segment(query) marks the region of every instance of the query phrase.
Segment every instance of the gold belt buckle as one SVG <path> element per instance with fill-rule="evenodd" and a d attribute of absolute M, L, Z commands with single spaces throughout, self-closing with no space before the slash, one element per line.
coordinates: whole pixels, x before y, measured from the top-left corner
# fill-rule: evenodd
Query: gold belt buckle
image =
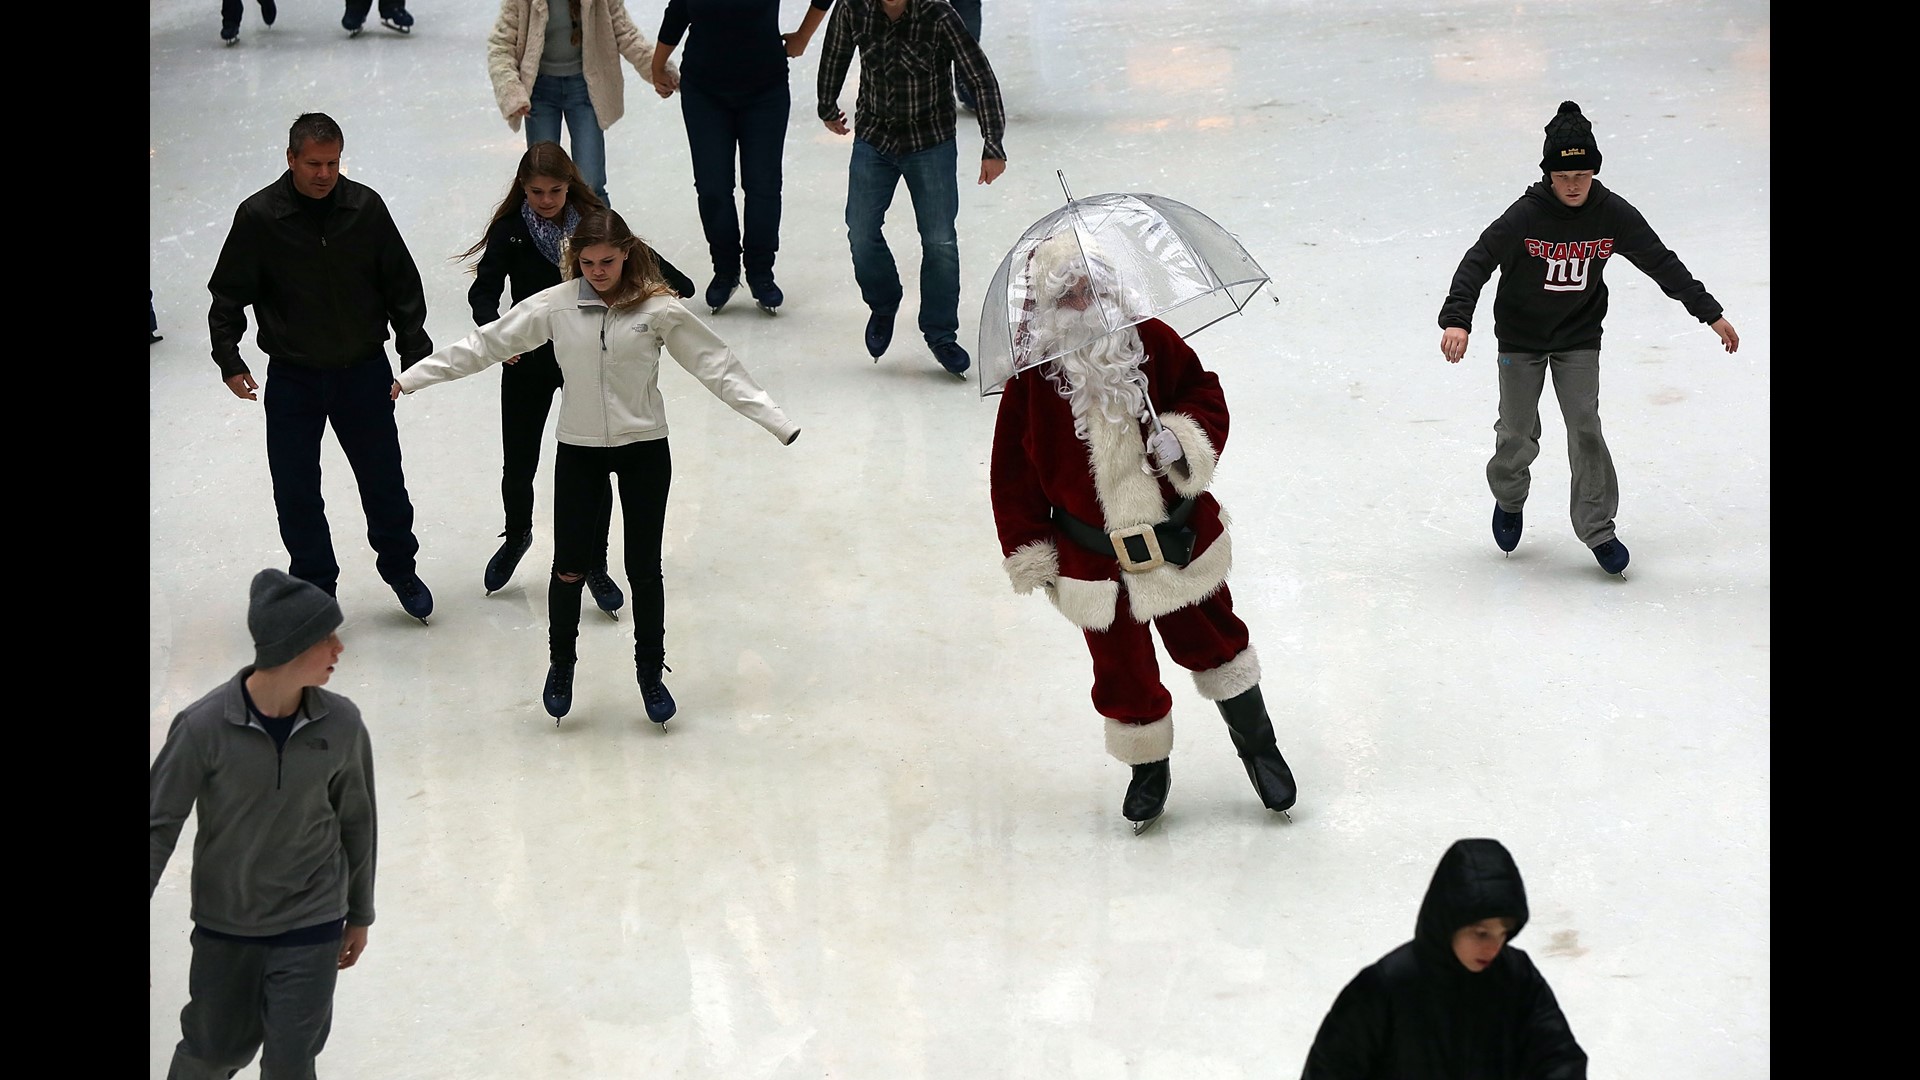
<path fill-rule="evenodd" d="M 1109 538 L 1122 570 L 1129 573 L 1144 573 L 1166 565 L 1154 526 L 1142 524 L 1126 529 L 1116 530 L 1109 533 Z M 1141 538 L 1149 554 L 1148 560 L 1135 561 L 1128 551 L 1126 540 L 1134 537 Z"/>

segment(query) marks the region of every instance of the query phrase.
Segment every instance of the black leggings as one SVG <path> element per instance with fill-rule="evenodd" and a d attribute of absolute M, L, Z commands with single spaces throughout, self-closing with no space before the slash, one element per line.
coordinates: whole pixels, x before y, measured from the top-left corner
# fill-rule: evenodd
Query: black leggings
<path fill-rule="evenodd" d="M 643 669 L 656 670 L 664 659 L 664 594 L 661 567 L 661 548 L 672 467 L 667 440 L 659 439 L 612 447 L 584 447 L 561 443 L 557 447 L 554 483 L 554 561 L 548 595 L 551 662 L 574 664 L 584 576 L 605 562 L 611 518 L 610 478 L 617 482 L 623 515 L 625 564 L 632 602 L 636 661 Z M 560 575 L 580 575 L 574 581 L 564 581 Z"/>

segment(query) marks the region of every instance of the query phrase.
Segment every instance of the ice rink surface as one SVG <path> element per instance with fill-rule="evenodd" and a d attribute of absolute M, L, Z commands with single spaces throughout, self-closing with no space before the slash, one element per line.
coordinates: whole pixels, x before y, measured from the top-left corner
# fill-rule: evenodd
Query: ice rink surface
<path fill-rule="evenodd" d="M 1167 816 L 1137 839 L 1118 814 L 1128 771 L 1104 753 L 1080 634 L 1040 599 L 1008 590 L 987 496 L 994 404 L 939 370 L 913 331 L 918 245 L 904 191 L 887 225 L 909 294 L 893 347 L 877 365 L 866 356 L 843 219 L 849 143 L 813 119 L 820 41 L 793 64 L 777 318 L 739 299 L 710 322 L 805 432 L 785 449 L 673 366 L 662 369 L 676 468 L 665 537 L 669 682 L 681 710 L 666 736 L 645 720 L 631 667 L 631 625 L 586 609 L 574 711 L 558 729 L 542 709 L 552 447 L 541 463 L 534 547 L 505 591 L 484 597 L 480 573 L 500 533 L 498 375 L 488 373 L 400 401 L 398 415 L 425 579 L 438 601 L 428 628 L 405 616 L 376 574 L 352 477 L 330 436 L 323 457 L 347 648 L 331 686 L 360 704 L 374 738 L 380 808 L 378 915 L 364 960 L 341 978 L 322 1075 L 338 1078 L 1022 1078 L 1224 1080 L 1297 1076 L 1324 1011 L 1356 971 L 1409 938 L 1429 874 L 1452 839 L 1498 837 L 1525 873 L 1533 920 L 1519 938 L 1549 980 L 1599 1077 L 1742 1080 L 1770 1074 L 1770 6 L 1759 2 L 1276 2 L 989 0 L 983 40 L 1009 103 L 1008 172 L 990 188 L 973 184 L 979 128 L 961 116 L 962 343 L 972 344 L 987 279 L 1024 228 L 1073 192 L 1151 191 L 1197 206 L 1234 231 L 1274 279 L 1248 309 L 1192 339 L 1234 409 L 1215 490 L 1234 518 L 1233 595 L 1264 662 L 1263 691 L 1303 792 L 1289 824 L 1258 806 L 1215 711 L 1162 655 L 1177 735 Z M 150 751 L 176 713 L 248 661 L 247 580 L 286 561 L 274 521 L 260 405 L 230 396 L 208 356 L 206 283 L 237 203 L 283 171 L 286 126 L 303 110 L 328 111 L 346 130 L 344 170 L 385 197 L 422 271 L 436 345 L 472 329 L 458 254 L 479 238 L 525 147 L 496 111 L 483 62 L 493 3 L 415 1 L 416 32 L 344 35 L 337 4 L 284 0 L 270 30 L 250 2 L 238 47 L 221 48 L 213 0 L 151 0 L 151 277 L 164 342 L 150 348 Z M 1613 266 L 1601 409 L 1620 477 L 1629 580 L 1607 578 L 1568 527 L 1565 434 L 1550 394 L 1523 544 L 1504 559 L 1487 533 L 1496 365 L 1489 285 L 1465 362 L 1442 361 L 1436 315 L 1459 256 L 1537 174 L 1543 125 L 1568 98 L 1593 120 L 1608 186 L 1632 202 L 1721 302 L 1743 341 L 1735 356 L 1631 265 Z M 608 133 L 611 200 L 638 230 L 704 286 L 707 277 L 682 118 L 627 69 L 627 115 Z M 187 984 L 190 825 L 150 907 L 150 1075 L 164 1076 Z M 651 38 L 663 4 L 628 0 Z"/>

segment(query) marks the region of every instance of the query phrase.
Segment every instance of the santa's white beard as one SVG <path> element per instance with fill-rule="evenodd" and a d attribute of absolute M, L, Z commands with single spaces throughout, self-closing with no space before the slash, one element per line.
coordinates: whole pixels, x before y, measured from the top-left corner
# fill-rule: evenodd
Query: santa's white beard
<path fill-rule="evenodd" d="M 1089 437 L 1089 417 L 1097 414 L 1113 424 L 1145 418 L 1147 377 L 1141 367 L 1146 357 L 1144 347 L 1134 327 L 1108 334 L 1099 313 L 1091 306 L 1083 311 L 1060 307 L 1035 320 L 1035 337 L 1044 349 L 1057 341 L 1066 343 L 1098 336 L 1089 346 L 1052 359 L 1045 373 L 1075 415 L 1075 434 L 1084 441 Z"/>

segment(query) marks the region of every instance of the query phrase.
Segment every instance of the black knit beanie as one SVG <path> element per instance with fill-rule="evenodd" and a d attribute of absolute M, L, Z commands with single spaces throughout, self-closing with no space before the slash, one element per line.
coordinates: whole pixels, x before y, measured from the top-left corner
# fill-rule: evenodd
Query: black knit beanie
<path fill-rule="evenodd" d="M 1546 125 L 1541 168 L 1544 173 L 1587 170 L 1600 171 L 1602 158 L 1592 132 L 1592 126 L 1575 102 L 1563 101 L 1556 115 Z"/>
<path fill-rule="evenodd" d="M 335 599 L 317 586 L 276 569 L 265 569 L 256 574 L 251 583 L 248 625 L 256 648 L 255 667 L 263 669 L 283 665 L 326 638 L 343 623 L 343 615 Z"/>

